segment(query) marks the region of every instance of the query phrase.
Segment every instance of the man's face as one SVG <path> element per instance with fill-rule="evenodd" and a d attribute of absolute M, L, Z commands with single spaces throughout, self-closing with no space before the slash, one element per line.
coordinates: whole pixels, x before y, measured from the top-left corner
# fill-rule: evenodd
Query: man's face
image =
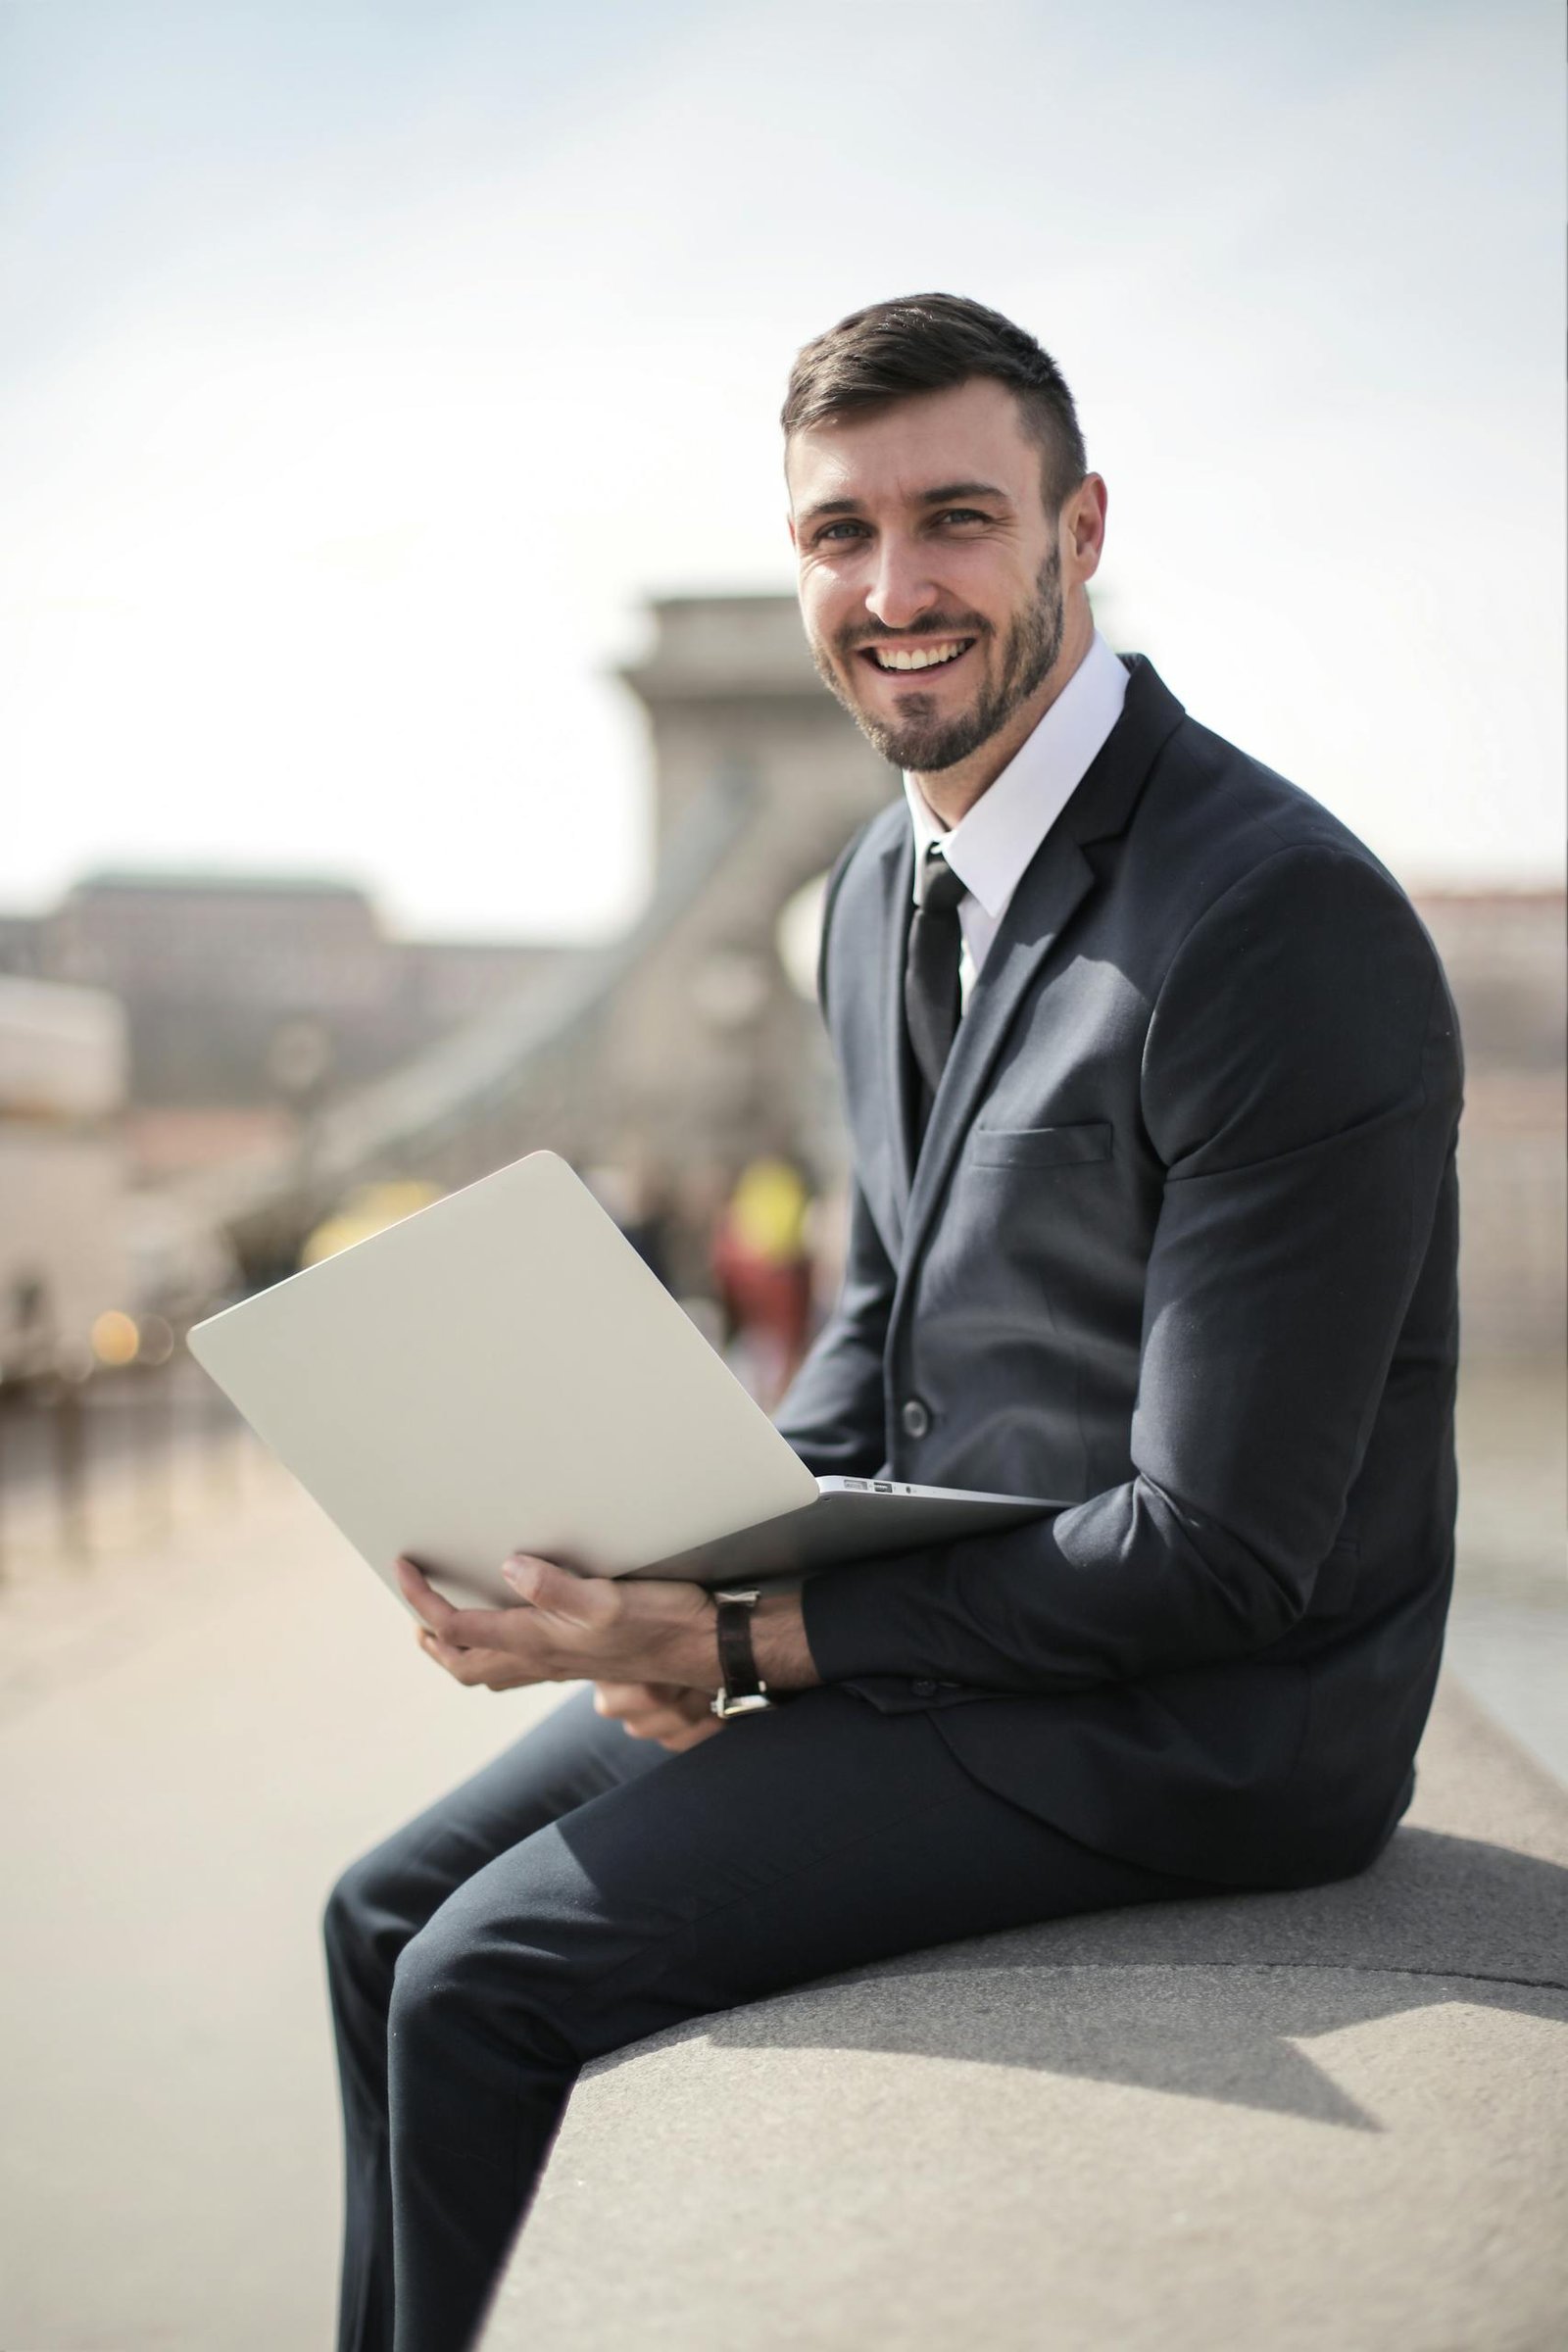
<path fill-rule="evenodd" d="M 1043 508 L 1041 444 L 1026 433 L 1012 392 L 993 378 L 974 378 L 949 390 L 912 396 L 882 410 L 800 432 L 789 442 L 787 465 L 803 618 L 817 671 L 884 759 L 918 774 L 956 765 L 999 732 L 1048 677 L 1062 648 L 1063 597 L 1057 519 Z"/>

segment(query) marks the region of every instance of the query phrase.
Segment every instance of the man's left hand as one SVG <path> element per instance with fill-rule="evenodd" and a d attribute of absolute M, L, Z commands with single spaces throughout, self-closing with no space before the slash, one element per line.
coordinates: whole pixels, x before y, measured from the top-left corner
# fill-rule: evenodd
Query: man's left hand
<path fill-rule="evenodd" d="M 699 1586 L 664 1580 L 622 1581 L 586 1577 L 532 1555 L 515 1555 L 501 1572 L 518 1593 L 518 1605 L 496 1609 L 457 1608 L 437 1592 L 412 1559 L 399 1558 L 396 1569 L 403 1592 L 419 1620 L 418 1645 L 461 1684 L 498 1690 L 551 1682 L 662 1683 L 714 1691 L 719 1685 L 713 1602 Z"/>

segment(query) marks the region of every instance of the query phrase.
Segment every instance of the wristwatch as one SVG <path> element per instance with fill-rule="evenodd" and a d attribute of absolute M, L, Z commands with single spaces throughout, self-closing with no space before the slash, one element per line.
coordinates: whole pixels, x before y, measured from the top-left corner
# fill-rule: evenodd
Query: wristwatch
<path fill-rule="evenodd" d="M 768 1709 L 774 1705 L 757 1669 L 751 1630 L 752 1613 L 760 1597 L 759 1588 L 715 1591 L 717 1645 L 721 1682 L 710 1710 L 721 1719 Z"/>

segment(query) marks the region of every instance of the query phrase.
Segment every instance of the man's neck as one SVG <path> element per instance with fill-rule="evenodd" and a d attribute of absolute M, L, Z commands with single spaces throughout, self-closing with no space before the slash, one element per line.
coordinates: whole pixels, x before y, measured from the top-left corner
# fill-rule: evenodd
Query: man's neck
<path fill-rule="evenodd" d="M 925 803 L 945 830 L 953 830 L 1004 770 L 1078 669 L 1093 641 L 1095 622 L 1086 597 L 1077 593 L 1069 603 L 1060 654 L 1042 684 L 1010 716 L 1005 724 L 964 760 L 931 773 L 910 771 Z"/>

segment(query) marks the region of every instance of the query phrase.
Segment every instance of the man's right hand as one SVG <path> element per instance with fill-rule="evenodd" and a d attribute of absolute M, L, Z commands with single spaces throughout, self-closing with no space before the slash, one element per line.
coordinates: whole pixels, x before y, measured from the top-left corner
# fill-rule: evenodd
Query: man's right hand
<path fill-rule="evenodd" d="M 599 1684 L 595 1685 L 595 1709 L 601 1716 L 620 1721 L 629 1737 L 651 1740 L 673 1753 L 694 1746 L 724 1728 L 723 1721 L 712 1714 L 710 1693 L 670 1683 Z"/>

